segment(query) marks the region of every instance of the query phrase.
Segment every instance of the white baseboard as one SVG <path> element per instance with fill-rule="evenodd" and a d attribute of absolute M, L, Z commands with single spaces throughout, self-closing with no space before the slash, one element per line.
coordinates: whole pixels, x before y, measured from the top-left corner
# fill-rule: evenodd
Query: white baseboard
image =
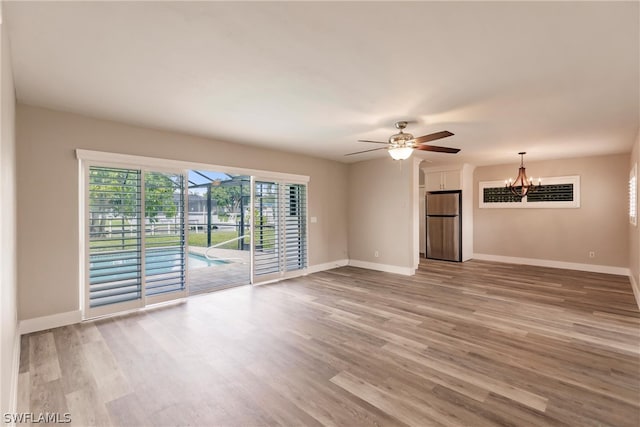
<path fill-rule="evenodd" d="M 513 257 L 507 256 L 474 253 L 473 258 L 477 260 L 493 261 L 514 264 L 519 264 L 546 267 L 592 272 L 629 276 L 631 271 L 628 268 L 602 265 L 576 263 L 542 259 Z"/>
<path fill-rule="evenodd" d="M 332 269 L 349 265 L 349 259 L 341 259 L 343 260 L 338 260 L 326 263 L 313 265 L 307 268 L 307 274 L 310 274 L 318 272 Z"/>
<path fill-rule="evenodd" d="M 9 404 L 9 411 L 14 414 L 17 413 L 18 385 L 19 370 L 20 368 L 20 351 L 21 347 L 20 343 L 21 339 L 21 335 L 19 333 L 16 329 L 15 336 L 13 346 L 13 353 L 11 379 L 10 389 Z M 15 425 L 15 423 L 11 423 L 10 425 Z"/>
<path fill-rule="evenodd" d="M 76 310 L 74 311 L 66 312 L 52 315 L 29 319 L 26 319 L 19 322 L 18 331 L 21 335 L 30 333 L 82 322 L 82 314 L 80 310 Z"/>
<path fill-rule="evenodd" d="M 404 275 L 411 276 L 415 274 L 415 269 L 408 267 L 403 267 L 391 265 L 375 263 L 368 262 L 364 261 L 354 260 L 350 260 L 348 265 L 361 268 L 386 272 Z"/>
<path fill-rule="evenodd" d="M 629 278 L 631 283 L 632 288 L 635 298 L 637 304 L 640 311 L 640 287 L 633 274 L 629 274 Z"/>

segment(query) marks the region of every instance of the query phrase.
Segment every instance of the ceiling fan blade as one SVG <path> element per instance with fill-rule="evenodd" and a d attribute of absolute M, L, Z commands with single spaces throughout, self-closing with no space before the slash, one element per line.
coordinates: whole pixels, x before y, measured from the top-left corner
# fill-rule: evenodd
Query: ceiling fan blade
<path fill-rule="evenodd" d="M 374 151 L 385 149 L 388 149 L 385 147 L 381 147 L 383 148 L 378 148 L 366 150 L 363 151 L 346 154 L 344 155 L 347 156 L 364 153 Z"/>
<path fill-rule="evenodd" d="M 442 147 L 438 146 L 424 145 L 419 145 L 414 149 L 419 150 L 437 152 L 454 154 L 459 152 L 461 150 L 457 148 Z"/>
<path fill-rule="evenodd" d="M 365 142 L 372 143 L 385 144 L 389 144 L 388 142 L 384 142 L 368 140 L 358 140 L 358 142 Z"/>
<path fill-rule="evenodd" d="M 416 144 L 420 144 L 444 138 L 451 136 L 455 135 L 454 134 L 448 131 L 440 131 L 442 132 L 438 132 L 414 138 Z"/>

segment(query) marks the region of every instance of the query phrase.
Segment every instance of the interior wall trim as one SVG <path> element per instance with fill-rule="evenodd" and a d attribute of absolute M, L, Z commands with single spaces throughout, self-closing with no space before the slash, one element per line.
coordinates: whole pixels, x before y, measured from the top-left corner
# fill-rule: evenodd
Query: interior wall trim
<path fill-rule="evenodd" d="M 328 270 L 345 266 L 349 265 L 349 259 L 342 259 L 338 260 L 320 264 L 312 265 L 307 268 L 306 274 L 310 274 L 322 271 Z"/>
<path fill-rule="evenodd" d="M 608 274 L 629 276 L 630 272 L 629 268 L 603 265 L 576 263 L 552 260 L 529 258 L 514 257 L 488 254 L 474 253 L 473 259 L 480 260 L 502 262 L 512 264 L 518 264 L 565 269 Z"/>
<path fill-rule="evenodd" d="M 408 267 L 402 267 L 400 266 L 383 264 L 367 262 L 367 261 L 354 260 L 350 260 L 348 265 L 356 267 L 379 271 L 393 273 L 408 276 L 413 276 L 415 273 L 415 269 Z"/>
<path fill-rule="evenodd" d="M 22 320 L 19 322 L 18 331 L 20 335 L 26 334 L 72 324 L 79 323 L 82 321 L 82 313 L 80 309 L 72 311 L 34 318 Z"/>
<path fill-rule="evenodd" d="M 634 295 L 637 304 L 640 311 L 640 287 L 633 274 L 629 274 L 629 277 Z"/>
<path fill-rule="evenodd" d="M 12 363 L 11 382 L 10 386 L 9 407 L 9 411 L 14 414 L 18 413 L 17 412 L 18 392 L 19 376 L 20 352 L 21 347 L 20 343 L 21 339 L 21 336 L 16 329 L 16 331 L 14 339 L 12 357 L 13 355 Z M 11 426 L 15 425 L 15 423 L 10 423 Z"/>

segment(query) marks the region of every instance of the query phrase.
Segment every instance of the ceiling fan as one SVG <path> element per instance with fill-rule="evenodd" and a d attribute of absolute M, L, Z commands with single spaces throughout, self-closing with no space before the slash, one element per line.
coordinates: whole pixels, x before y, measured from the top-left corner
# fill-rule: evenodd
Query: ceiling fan
<path fill-rule="evenodd" d="M 414 150 L 428 151 L 454 154 L 460 151 L 460 149 L 454 148 L 444 147 L 429 145 L 425 145 L 425 143 L 455 135 L 447 131 L 442 131 L 414 138 L 412 134 L 403 132 L 409 122 L 405 121 L 399 121 L 395 123 L 395 127 L 399 129 L 399 133 L 392 135 L 387 142 L 367 140 L 358 140 L 358 142 L 364 142 L 382 144 L 388 145 L 385 147 L 377 148 L 346 154 L 347 156 L 369 152 L 378 150 L 387 149 L 391 157 L 395 160 L 403 160 L 409 158 Z"/>

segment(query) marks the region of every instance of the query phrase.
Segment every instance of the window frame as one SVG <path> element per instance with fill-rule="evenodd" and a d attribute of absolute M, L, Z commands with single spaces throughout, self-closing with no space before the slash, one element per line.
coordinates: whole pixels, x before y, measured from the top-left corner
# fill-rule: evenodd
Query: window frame
<path fill-rule="evenodd" d="M 478 196 L 479 208 L 499 209 L 504 208 L 528 209 L 537 208 L 580 208 L 580 175 L 575 175 L 571 176 L 543 177 L 541 179 L 542 185 L 548 185 L 573 184 L 573 201 L 564 201 L 528 202 L 525 195 L 520 202 L 484 202 L 483 197 L 484 189 L 489 188 L 505 187 L 505 181 L 479 181 Z"/>

